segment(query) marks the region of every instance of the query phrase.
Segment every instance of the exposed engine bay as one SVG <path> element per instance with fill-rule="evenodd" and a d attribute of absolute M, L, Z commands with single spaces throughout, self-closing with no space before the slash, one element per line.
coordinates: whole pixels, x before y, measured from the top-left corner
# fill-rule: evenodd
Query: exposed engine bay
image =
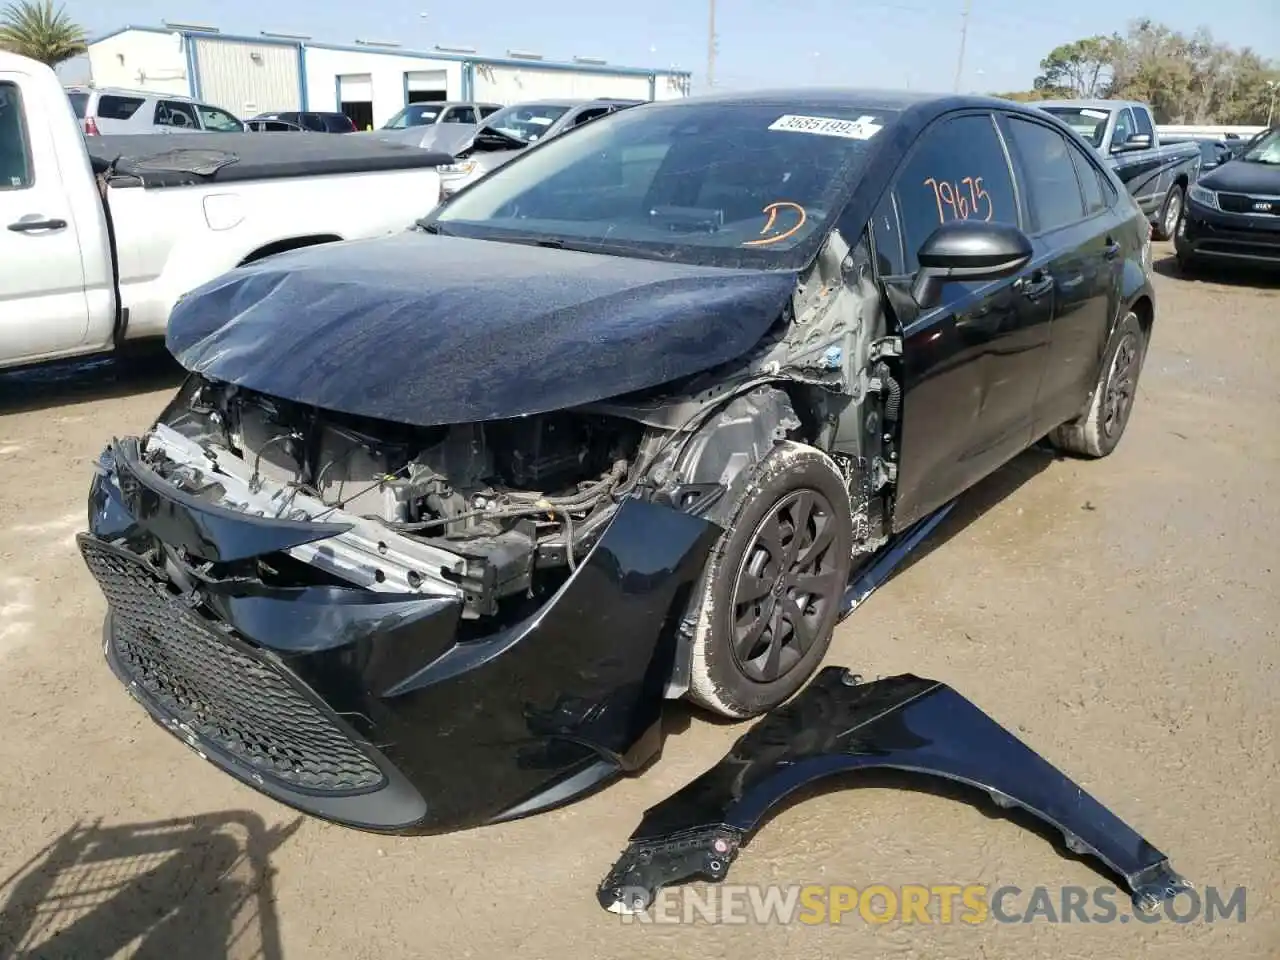
<path fill-rule="evenodd" d="M 516 420 L 422 428 L 323 411 L 194 377 L 172 402 L 144 448 L 145 465 L 180 488 L 270 516 L 298 520 L 371 522 L 412 543 L 438 549 L 467 562 L 462 569 L 444 569 L 445 579 L 462 587 L 469 615 L 494 614 L 502 597 L 529 591 L 535 568 L 573 570 L 609 517 L 633 472 L 645 427 L 619 417 L 560 411 Z M 196 443 L 203 455 L 192 462 L 175 435 Z M 419 588 L 431 574 L 407 572 L 405 584 Z M 247 483 L 237 497 L 231 470 Z M 391 554 L 385 532 L 380 541 L 384 558 Z M 386 585 L 385 575 L 367 586 Z"/>

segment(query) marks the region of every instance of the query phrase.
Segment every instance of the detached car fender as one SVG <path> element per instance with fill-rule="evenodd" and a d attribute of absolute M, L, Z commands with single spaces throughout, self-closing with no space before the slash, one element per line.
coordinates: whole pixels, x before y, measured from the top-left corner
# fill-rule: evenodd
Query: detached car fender
<path fill-rule="evenodd" d="M 876 768 L 931 775 L 983 790 L 1000 808 L 1022 808 L 1063 833 L 1068 850 L 1097 859 L 1126 882 L 1138 910 L 1148 911 L 1191 885 L 1172 869 L 1166 855 L 1025 744 L 945 683 L 908 674 L 865 683 L 842 668 L 828 666 L 798 696 L 753 727 L 720 762 L 666 800 L 647 810 L 629 845 L 598 889 L 599 903 L 612 912 L 628 913 L 646 910 L 661 887 L 700 876 L 720 882 L 739 851 L 770 810 L 797 789 L 831 775 Z"/>

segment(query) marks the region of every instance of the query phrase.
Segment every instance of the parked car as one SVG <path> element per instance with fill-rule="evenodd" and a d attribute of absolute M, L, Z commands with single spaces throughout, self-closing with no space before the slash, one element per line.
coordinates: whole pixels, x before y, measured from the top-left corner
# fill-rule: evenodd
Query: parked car
<path fill-rule="evenodd" d="M 1207 261 L 1228 261 L 1275 265 L 1280 263 L 1280 127 L 1274 127 L 1250 141 L 1250 145 L 1240 157 L 1223 164 L 1199 180 L 1189 191 L 1188 205 L 1175 237 L 1175 251 L 1180 268 L 1189 273 Z"/>
<path fill-rule="evenodd" d="M 455 162 L 441 169 L 442 181 L 442 196 L 449 196 L 511 159 L 532 144 L 544 141 L 606 115 L 643 103 L 637 100 L 596 99 L 588 100 L 541 101 L 511 105 L 493 114 L 474 133 L 470 140 L 455 150 Z"/>
<path fill-rule="evenodd" d="M 81 553 L 108 600 L 105 656 L 132 695 L 168 730 L 243 782 L 315 815 L 368 829 L 413 832 L 495 822 L 556 806 L 652 759 L 660 748 L 663 699 L 683 696 L 728 717 L 753 717 L 790 698 L 823 660 L 835 621 L 862 596 L 860 583 L 934 525 L 958 495 L 1041 438 L 1084 458 L 1109 455 L 1125 432 L 1155 315 L 1147 221 L 1088 143 L 1041 110 L 989 98 L 805 90 L 716 95 L 619 111 L 522 153 L 394 237 L 287 252 L 237 269 L 196 289 L 176 306 L 166 343 L 190 376 L 152 427 L 111 444 L 99 461 Z"/>
<path fill-rule="evenodd" d="M 1201 160 L 1200 149 L 1192 142 L 1163 143 L 1154 125 L 1149 107 L 1139 102 L 1103 100 L 1053 100 L 1040 102 L 1035 105 L 1062 120 L 1092 145 L 1111 165 L 1153 225 L 1156 239 L 1171 239 L 1180 220 L 1189 186 L 1198 179 Z"/>
<path fill-rule="evenodd" d="M 310 132 L 344 134 L 354 132 L 356 128 L 353 121 L 345 114 L 340 112 L 292 111 L 259 113 L 249 121 L 280 121 Z"/>
<path fill-rule="evenodd" d="M 305 130 L 298 124 L 282 120 L 254 118 L 246 122 L 246 128 L 253 132 L 314 132 Z"/>
<path fill-rule="evenodd" d="M 466 101 L 443 101 L 439 102 L 420 102 L 407 105 L 382 126 L 380 130 L 398 130 L 442 124 L 455 124 L 476 125 L 502 108 L 501 104 Z"/>
<path fill-rule="evenodd" d="M 87 136 L 187 132 L 241 132 L 246 129 L 244 123 L 226 110 L 185 97 L 117 88 L 75 86 L 66 88 L 66 95 Z"/>
<path fill-rule="evenodd" d="M 1198 178 L 1201 178 L 1211 170 L 1233 158 L 1237 155 L 1230 141 L 1206 136 L 1186 135 L 1162 136 L 1162 143 L 1166 145 L 1174 143 L 1194 143 L 1201 153 L 1201 163 Z"/>
<path fill-rule="evenodd" d="M 414 215 L 405 213 L 406 197 L 430 206 L 437 199 L 439 179 L 433 165 L 446 158 L 407 148 L 333 138 L 326 145 L 248 133 L 203 133 L 163 137 L 83 136 L 73 109 L 52 70 L 32 60 L 0 51 L 0 265 L 0 367 L 111 350 L 132 338 L 163 335 L 172 306 L 186 291 L 230 269 L 288 249 L 335 240 L 374 237 L 405 229 Z"/>

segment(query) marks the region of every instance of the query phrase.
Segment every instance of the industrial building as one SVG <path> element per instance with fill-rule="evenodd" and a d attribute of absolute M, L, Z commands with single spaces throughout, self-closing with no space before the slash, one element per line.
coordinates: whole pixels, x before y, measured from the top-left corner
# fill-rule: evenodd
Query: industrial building
<path fill-rule="evenodd" d="M 92 41 L 87 47 L 93 83 L 97 84 L 190 96 L 244 118 L 263 112 L 310 110 L 346 112 L 360 129 L 380 126 L 409 102 L 448 100 L 475 100 L 506 104 L 537 99 L 609 97 L 658 101 L 688 96 L 691 74 L 678 70 L 615 66 L 596 59 L 577 58 L 569 62 L 548 61 L 536 54 L 510 51 L 503 57 L 483 56 L 467 48 L 438 47 L 431 51 L 410 51 L 392 42 L 365 40 L 349 45 L 318 43 L 303 35 L 264 33 L 256 37 L 226 34 L 216 27 L 166 23 L 161 27 L 128 26 Z"/>

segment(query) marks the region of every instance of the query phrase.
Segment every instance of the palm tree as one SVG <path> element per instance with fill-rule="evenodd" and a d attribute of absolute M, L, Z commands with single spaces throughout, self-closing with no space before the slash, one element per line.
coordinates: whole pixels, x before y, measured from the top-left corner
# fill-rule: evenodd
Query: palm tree
<path fill-rule="evenodd" d="M 5 49 L 52 66 L 87 52 L 85 30 L 68 17 L 63 6 L 54 7 L 53 0 L 16 0 L 7 5 L 0 16 L 0 49 Z"/>

